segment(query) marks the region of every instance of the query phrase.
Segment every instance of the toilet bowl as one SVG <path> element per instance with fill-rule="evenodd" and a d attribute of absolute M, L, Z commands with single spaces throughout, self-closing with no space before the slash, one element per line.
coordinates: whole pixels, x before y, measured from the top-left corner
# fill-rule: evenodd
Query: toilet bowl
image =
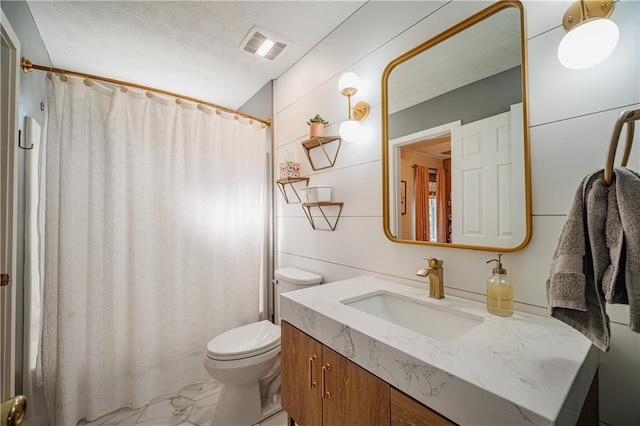
<path fill-rule="evenodd" d="M 229 330 L 215 337 L 207 344 L 204 362 L 204 367 L 211 377 L 219 381 L 222 385 L 212 423 L 216 426 L 229 425 L 253 425 L 280 411 L 280 326 L 264 320 Z M 322 276 L 293 268 L 283 268 L 275 271 L 276 296 L 276 323 L 279 324 L 279 294 L 320 284 Z"/>

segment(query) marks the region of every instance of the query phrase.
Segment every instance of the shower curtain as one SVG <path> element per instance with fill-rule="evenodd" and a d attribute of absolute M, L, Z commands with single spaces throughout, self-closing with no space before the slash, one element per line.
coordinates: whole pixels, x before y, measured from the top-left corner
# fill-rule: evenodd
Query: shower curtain
<path fill-rule="evenodd" d="M 28 411 L 25 423 L 36 425 L 47 425 L 47 415 L 44 400 L 42 379 L 40 347 L 42 324 L 42 277 L 44 273 L 44 220 L 45 204 L 44 193 L 45 189 L 44 172 L 46 165 L 43 157 L 46 139 L 39 124 L 32 117 L 27 117 L 27 126 L 32 134 L 31 142 L 33 145 L 31 150 L 25 152 L 25 207 L 24 230 L 24 304 L 23 327 L 24 334 L 23 341 L 23 381 L 23 394 L 27 397 L 28 405 Z"/>
<path fill-rule="evenodd" d="M 142 406 L 157 396 L 175 393 L 181 386 L 208 377 L 202 365 L 206 342 L 223 331 L 258 319 L 265 194 L 266 129 L 260 124 L 204 107 L 121 88 L 113 90 L 88 80 L 47 76 L 48 103 L 45 268 L 43 299 L 44 311 L 42 350 L 44 388 L 51 422 L 56 425 L 71 425 L 83 418 L 90 420 L 123 406 Z"/>

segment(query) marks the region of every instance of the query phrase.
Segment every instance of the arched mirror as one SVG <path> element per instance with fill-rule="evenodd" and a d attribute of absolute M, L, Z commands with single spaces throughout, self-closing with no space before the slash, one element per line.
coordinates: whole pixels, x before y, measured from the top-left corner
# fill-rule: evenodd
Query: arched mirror
<path fill-rule="evenodd" d="M 496 251 L 514 251 L 522 248 L 528 243 L 531 233 L 530 167 L 528 134 L 524 21 L 522 5 L 517 1 L 500 1 L 394 60 L 385 69 L 382 80 L 383 164 L 383 217 L 386 236 L 394 242 L 435 245 Z"/>

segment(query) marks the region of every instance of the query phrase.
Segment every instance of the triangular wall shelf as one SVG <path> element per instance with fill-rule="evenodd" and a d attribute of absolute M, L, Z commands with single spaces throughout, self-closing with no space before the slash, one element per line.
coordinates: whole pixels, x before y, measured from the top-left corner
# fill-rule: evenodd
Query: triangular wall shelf
<path fill-rule="evenodd" d="M 301 143 L 305 151 L 305 153 L 314 171 L 320 170 L 334 166 L 340 149 L 341 143 L 341 138 L 338 136 L 325 136 L 321 137 L 313 137 Z M 323 153 L 329 164 L 321 167 L 317 167 L 313 162 L 310 155 L 310 150 L 318 147 L 321 148 Z M 324 145 L 334 142 L 334 141 L 338 141 L 338 146 L 332 159 L 326 150 Z"/>
<path fill-rule="evenodd" d="M 293 183 L 301 182 L 305 181 L 305 187 L 307 186 L 309 181 L 309 177 L 288 177 L 282 178 L 277 180 L 276 182 L 287 204 L 296 204 L 301 203 L 301 199 Z M 290 185 L 297 199 L 297 201 L 294 200 L 290 201 L 286 191 L 285 185 Z"/>
<path fill-rule="evenodd" d="M 304 203 L 302 204 L 305 214 L 311 225 L 314 230 L 328 230 L 335 231 L 343 206 L 344 202 L 318 202 L 314 203 Z M 329 229 L 317 228 L 316 224 L 312 215 L 311 208 L 315 207 L 321 212 L 322 216 L 329 227 Z M 324 211 L 323 207 L 329 207 L 333 206 L 340 207 L 336 216 L 333 225 L 330 221 L 328 216 Z"/>

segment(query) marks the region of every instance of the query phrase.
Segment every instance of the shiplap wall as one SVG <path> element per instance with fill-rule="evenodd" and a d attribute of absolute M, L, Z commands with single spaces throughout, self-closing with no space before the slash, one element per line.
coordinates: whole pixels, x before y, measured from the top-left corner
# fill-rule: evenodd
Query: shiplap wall
<path fill-rule="evenodd" d="M 299 204 L 286 205 L 280 195 L 276 194 L 276 267 L 294 266 L 321 274 L 327 282 L 363 275 L 372 275 L 416 286 L 426 286 L 426 281 L 415 276 L 416 269 L 424 266 L 423 257 L 427 255 L 444 259 L 446 294 L 483 301 L 490 268 L 485 262 L 495 253 L 392 243 L 384 236 L 382 223 L 380 90 L 382 72 L 389 61 L 487 6 L 490 2 L 472 1 L 384 2 L 372 1 L 367 3 L 275 82 L 275 164 L 291 156 L 301 163 L 301 174 L 311 177 L 310 185 L 327 184 L 332 186 L 334 201 L 344 201 L 344 209 L 335 232 L 313 231 Z M 640 2 L 633 0 L 620 0 L 611 18 L 620 26 L 621 39 L 615 52 L 604 62 L 588 70 L 572 71 L 561 67 L 556 56 L 557 47 L 565 32 L 560 24 L 569 1 L 525 1 L 529 114 L 530 124 L 533 230 L 531 242 L 522 251 L 506 254 L 503 259 L 515 286 L 516 308 L 547 316 L 545 286 L 551 258 L 573 195 L 581 178 L 591 171 L 603 167 L 613 125 L 620 110 L 640 107 Z M 600 421 L 613 425 L 640 425 L 640 336 L 628 330 L 628 311 L 627 307 L 613 306 L 607 309 L 612 319 L 612 350 L 600 356 Z M 347 117 L 347 101 L 337 90 L 338 77 L 346 71 L 354 71 L 361 77 L 362 86 L 353 101 L 366 100 L 372 108 L 369 118 L 363 123 L 367 136 L 356 143 L 343 143 L 335 167 L 313 173 L 300 144 L 308 135 L 306 121 L 318 112 L 330 122 L 326 134 L 337 134 L 340 123 Z M 636 131 L 636 142 L 631 167 L 638 169 L 640 132 Z"/>

